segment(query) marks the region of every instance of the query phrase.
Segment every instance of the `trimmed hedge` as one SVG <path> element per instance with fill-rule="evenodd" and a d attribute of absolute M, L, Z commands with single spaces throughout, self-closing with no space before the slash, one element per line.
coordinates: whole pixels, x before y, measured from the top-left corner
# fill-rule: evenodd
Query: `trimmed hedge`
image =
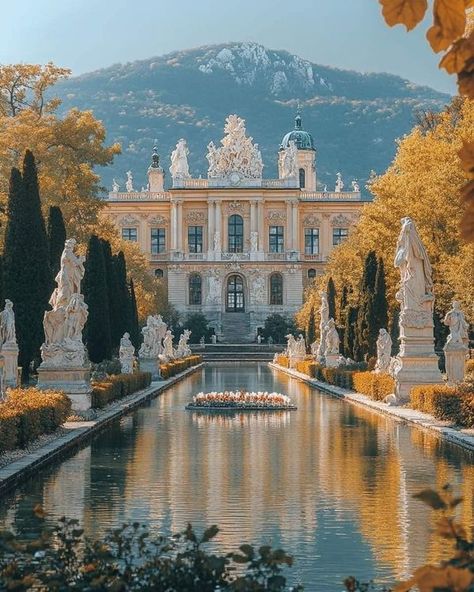
<path fill-rule="evenodd" d="M 43 391 L 36 388 L 18 389 L 9 389 L 6 401 L 0 404 L 0 453 L 18 448 L 26 448 L 29 443 L 35 440 L 41 435 L 53 432 L 66 421 L 71 414 L 71 401 L 64 393 L 53 391 Z"/>
<path fill-rule="evenodd" d="M 151 373 L 147 372 L 135 372 L 131 374 L 110 375 L 106 380 L 99 382 L 92 382 L 93 389 L 92 394 L 92 408 L 102 408 L 112 401 L 122 398 L 148 387 L 151 383 Z"/>
<path fill-rule="evenodd" d="M 201 363 L 202 359 L 201 355 L 192 355 L 185 358 L 160 365 L 161 378 L 167 379 L 178 374 L 191 367 Z"/>
<path fill-rule="evenodd" d="M 369 396 L 371 399 L 379 401 L 383 400 L 388 395 L 394 393 L 395 389 L 395 384 L 394 380 L 389 374 L 370 372 L 366 372 L 355 372 L 353 376 L 353 387 L 356 392 Z"/>
<path fill-rule="evenodd" d="M 423 385 L 415 387 L 411 390 L 410 397 L 410 407 L 432 415 L 436 418 L 445 421 L 450 421 L 460 426 L 470 428 L 474 427 L 474 385 L 465 383 L 456 386 L 436 385 Z"/>
<path fill-rule="evenodd" d="M 466 374 L 474 373 L 474 359 L 470 359 L 466 361 L 466 363 L 465 370 Z"/>

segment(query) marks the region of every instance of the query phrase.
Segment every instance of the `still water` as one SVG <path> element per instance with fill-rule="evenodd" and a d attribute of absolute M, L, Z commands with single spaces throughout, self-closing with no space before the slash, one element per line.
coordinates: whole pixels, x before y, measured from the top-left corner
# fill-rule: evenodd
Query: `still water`
<path fill-rule="evenodd" d="M 411 496 L 426 486 L 439 487 L 450 481 L 466 499 L 460 514 L 467 528 L 474 525 L 473 477 L 474 473 L 473 456 L 430 435 L 317 392 L 263 364 L 234 364 L 211 364 L 103 432 L 88 445 L 59 464 L 48 469 L 0 501 L 0 524 L 27 531 L 36 528 L 31 511 L 36 502 L 42 504 L 52 520 L 63 515 L 79 518 L 88 534 L 96 535 L 125 521 L 144 521 L 161 532 L 180 531 L 190 520 L 198 529 L 216 523 L 221 529 L 216 540 L 224 551 L 235 550 L 243 542 L 281 546 L 296 557 L 291 579 L 304 584 L 307 591 L 341 591 L 343 578 L 349 574 L 386 583 L 402 577 L 424 561 L 438 561 L 443 552 L 443 543 L 431 534 L 436 515 Z M 298 411 L 257 414 L 248 412 L 232 415 L 201 414 L 184 411 L 184 406 L 197 391 L 232 389 L 276 390 L 292 397 L 298 406 Z"/>

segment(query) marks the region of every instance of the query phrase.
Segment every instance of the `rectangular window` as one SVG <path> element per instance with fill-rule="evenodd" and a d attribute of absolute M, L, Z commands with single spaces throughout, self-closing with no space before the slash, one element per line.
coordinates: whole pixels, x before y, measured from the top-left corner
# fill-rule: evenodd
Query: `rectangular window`
<path fill-rule="evenodd" d="M 284 226 L 270 226 L 269 231 L 269 249 L 271 253 L 280 253 L 284 252 Z"/>
<path fill-rule="evenodd" d="M 128 241 L 137 242 L 137 228 L 122 228 L 122 239 Z"/>
<path fill-rule="evenodd" d="M 338 245 L 348 238 L 348 228 L 333 228 L 333 244 L 334 246 Z"/>
<path fill-rule="evenodd" d="M 188 226 L 188 247 L 190 253 L 202 253 L 203 245 L 203 226 Z"/>
<path fill-rule="evenodd" d="M 314 255 L 319 254 L 319 228 L 305 228 L 305 255 Z"/>
<path fill-rule="evenodd" d="M 151 254 L 157 254 L 165 252 L 166 248 L 165 233 L 165 228 L 151 228 Z"/>

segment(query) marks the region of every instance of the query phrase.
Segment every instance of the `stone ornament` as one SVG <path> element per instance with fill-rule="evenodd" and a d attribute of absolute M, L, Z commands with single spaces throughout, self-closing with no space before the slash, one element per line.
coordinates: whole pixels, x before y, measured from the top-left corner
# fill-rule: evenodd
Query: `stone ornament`
<path fill-rule="evenodd" d="M 356 181 L 358 180 L 353 180 L 351 183 L 353 192 L 355 192 L 359 193 L 360 191 L 360 187 L 358 182 Z"/>
<path fill-rule="evenodd" d="M 160 215 L 157 215 L 153 216 L 147 217 L 147 221 L 149 225 L 154 225 L 152 226 L 159 225 L 157 226 L 166 225 L 168 220 L 164 216 Z"/>
<path fill-rule="evenodd" d="M 313 214 L 308 214 L 303 220 L 304 225 L 310 227 L 316 227 L 320 226 L 321 222 L 320 218 Z"/>
<path fill-rule="evenodd" d="M 335 192 L 342 192 L 344 188 L 344 184 L 342 178 L 342 176 L 340 172 L 338 172 L 336 176 Z"/>
<path fill-rule="evenodd" d="M 252 231 L 250 234 L 250 248 L 251 252 L 257 252 L 258 250 L 258 231 Z"/>
<path fill-rule="evenodd" d="M 206 220 L 206 214 L 203 212 L 192 210 L 186 214 L 186 221 L 189 223 L 195 222 L 199 222 L 204 223 Z"/>
<path fill-rule="evenodd" d="M 191 334 L 191 330 L 185 329 L 181 335 L 179 339 L 178 346 L 175 353 L 176 358 L 180 359 L 191 355 L 191 349 L 188 344 Z"/>
<path fill-rule="evenodd" d="M 261 304 L 265 302 L 265 278 L 260 273 L 256 272 L 257 273 L 252 274 L 252 280 L 250 283 L 250 297 L 254 304 Z"/>
<path fill-rule="evenodd" d="M 375 373 L 388 373 L 390 368 L 392 344 L 392 340 L 389 334 L 385 328 L 381 328 L 379 331 L 379 336 L 376 343 L 377 355 L 377 360 L 375 368 Z"/>
<path fill-rule="evenodd" d="M 173 346 L 173 339 L 174 337 L 171 330 L 167 330 L 163 339 L 163 351 L 161 355 L 160 354 L 160 359 L 165 362 L 168 362 L 175 359 L 175 352 Z"/>
<path fill-rule="evenodd" d="M 75 255 L 74 250 L 76 243 L 75 239 L 67 239 L 61 258 L 61 267 L 55 279 L 57 286 L 53 292 L 49 302 L 52 307 L 51 311 L 45 311 L 43 323 L 45 336 L 45 341 L 41 348 L 42 368 L 69 367 L 84 367 L 87 359 L 86 352 L 82 339 L 82 332 L 88 317 L 88 308 L 81 293 L 81 284 L 84 274 L 84 265 L 85 257 Z"/>
<path fill-rule="evenodd" d="M 15 323 L 15 317 L 13 309 L 13 303 L 10 299 L 5 299 L 5 305 L 4 309 L 0 314 L 0 336 L 1 346 L 8 344 L 12 344 L 17 345 Z"/>
<path fill-rule="evenodd" d="M 295 178 L 297 174 L 297 146 L 295 140 L 290 140 L 287 147 L 282 150 L 281 159 L 281 179 Z"/>
<path fill-rule="evenodd" d="M 117 179 L 113 178 L 112 183 L 112 192 L 116 193 L 119 192 L 120 188 L 120 186 L 116 180 Z"/>
<path fill-rule="evenodd" d="M 263 164 L 261 154 L 258 148 L 258 144 L 254 144 L 251 137 L 246 135 L 245 121 L 236 115 L 230 115 L 226 120 L 225 129 L 224 127 L 225 134 L 220 147 L 216 147 L 212 141 L 208 146 L 208 152 L 206 157 L 209 163 L 208 174 L 208 178 L 227 178 L 234 184 L 239 182 L 240 177 L 249 178 L 262 179 Z"/>
<path fill-rule="evenodd" d="M 220 231 L 215 231 L 214 236 L 214 251 L 217 253 L 221 252 L 221 235 Z"/>
<path fill-rule="evenodd" d="M 286 212 L 285 212 L 281 210 L 271 210 L 267 212 L 266 218 L 271 222 L 280 222 L 282 223 L 286 221 Z"/>
<path fill-rule="evenodd" d="M 0 377 L 1 378 L 0 391 L 0 398 L 6 386 L 14 388 L 18 386 L 18 354 L 19 350 L 16 339 L 15 318 L 12 301 L 6 298 L 4 310 L 0 314 L 0 355 L 3 359 L 3 372 Z"/>
<path fill-rule="evenodd" d="M 167 325 L 162 319 L 161 315 L 154 315 L 156 316 L 149 315 L 147 319 L 146 325 L 142 328 L 143 342 L 138 353 L 140 358 L 156 359 L 163 353 L 163 346 L 162 342 L 165 336 L 167 329 Z"/>
<path fill-rule="evenodd" d="M 461 309 L 459 301 L 453 301 L 451 310 L 446 315 L 443 321 L 444 324 L 449 327 L 450 331 L 444 350 L 445 354 L 446 370 L 448 384 L 455 384 L 463 381 L 465 376 L 465 361 L 468 350 L 468 324 Z"/>
<path fill-rule="evenodd" d="M 127 180 L 125 184 L 127 193 L 128 192 L 134 192 L 133 183 L 133 178 L 132 171 L 128 170 L 126 174 L 127 176 Z"/>
<path fill-rule="evenodd" d="M 340 215 L 333 216 L 331 220 L 331 225 L 334 227 L 348 227 L 351 223 L 351 218 L 343 214 L 338 214 Z"/>
<path fill-rule="evenodd" d="M 340 338 L 339 337 L 334 319 L 331 318 L 326 325 L 326 343 L 325 356 L 334 355 L 339 355 Z"/>
<path fill-rule="evenodd" d="M 178 179 L 186 179 L 190 178 L 189 168 L 188 163 L 187 157 L 189 153 L 187 146 L 186 140 L 180 139 L 177 144 L 175 149 L 171 155 L 171 165 L 169 169 L 173 180 Z"/>
<path fill-rule="evenodd" d="M 130 339 L 130 334 L 126 331 L 120 341 L 119 356 L 121 367 L 121 372 L 124 374 L 129 374 L 133 373 L 133 368 L 135 357 L 135 349 Z"/>
<path fill-rule="evenodd" d="M 120 226 L 137 226 L 139 223 L 139 219 L 131 214 L 127 214 L 127 215 L 121 218 L 119 222 Z"/>
<path fill-rule="evenodd" d="M 215 304 L 219 303 L 221 295 L 221 280 L 219 272 L 215 268 L 208 271 L 207 280 L 206 304 Z"/>

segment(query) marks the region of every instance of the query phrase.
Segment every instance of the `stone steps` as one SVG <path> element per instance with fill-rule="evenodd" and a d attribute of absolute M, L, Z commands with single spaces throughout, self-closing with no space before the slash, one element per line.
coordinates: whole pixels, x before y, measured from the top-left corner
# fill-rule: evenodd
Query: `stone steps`
<path fill-rule="evenodd" d="M 225 343 L 249 343 L 253 341 L 255 337 L 250 331 L 250 319 L 248 313 L 225 313 L 222 318 L 222 332 L 223 336 L 222 338 Z"/>

